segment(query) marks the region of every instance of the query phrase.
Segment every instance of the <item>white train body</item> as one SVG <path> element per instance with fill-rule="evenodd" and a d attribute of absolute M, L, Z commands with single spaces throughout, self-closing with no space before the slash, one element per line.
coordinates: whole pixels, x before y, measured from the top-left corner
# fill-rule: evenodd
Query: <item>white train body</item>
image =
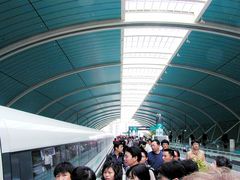
<path fill-rule="evenodd" d="M 22 152 L 36 149 L 40 149 L 49 147 L 53 147 L 75 143 L 84 142 L 93 142 L 97 143 L 98 139 L 107 139 L 107 144 L 105 144 L 106 148 L 111 147 L 112 143 L 113 136 L 97 130 L 60 121 L 20 111 L 0 106 L 0 136 L 1 148 L 2 154 L 9 154 L 17 152 Z M 4 173 L 1 168 L 0 173 Z"/>

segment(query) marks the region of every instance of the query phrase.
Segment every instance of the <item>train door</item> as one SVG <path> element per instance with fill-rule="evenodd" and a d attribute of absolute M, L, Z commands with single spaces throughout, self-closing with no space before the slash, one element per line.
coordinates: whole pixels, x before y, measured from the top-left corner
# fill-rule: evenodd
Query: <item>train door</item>
<path fill-rule="evenodd" d="M 3 179 L 3 173 L 2 160 L 2 151 L 1 142 L 1 138 L 0 140 L 0 179 Z"/>

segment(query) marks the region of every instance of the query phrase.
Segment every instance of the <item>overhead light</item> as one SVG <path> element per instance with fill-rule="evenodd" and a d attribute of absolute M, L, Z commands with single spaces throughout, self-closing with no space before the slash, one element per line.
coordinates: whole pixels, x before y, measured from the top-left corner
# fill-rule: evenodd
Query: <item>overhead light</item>
<path fill-rule="evenodd" d="M 122 49 L 122 74 L 121 79 L 122 83 L 121 88 L 121 120 L 130 120 L 158 79 L 161 79 L 162 74 L 188 35 L 189 31 L 185 29 L 169 28 L 124 28 L 122 34 L 123 34 Z M 123 18 L 126 22 L 147 21 L 186 22 L 195 22 L 210 2 L 206 0 L 198 0 L 194 1 L 186 0 L 126 0 L 123 8 L 124 8 Z"/>

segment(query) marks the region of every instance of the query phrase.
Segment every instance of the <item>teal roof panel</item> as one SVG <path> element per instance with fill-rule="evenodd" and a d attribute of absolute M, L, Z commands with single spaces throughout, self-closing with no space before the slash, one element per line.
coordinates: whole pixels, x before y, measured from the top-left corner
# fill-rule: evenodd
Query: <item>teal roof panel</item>
<path fill-rule="evenodd" d="M 84 101 L 84 105 L 86 103 L 88 103 L 84 100 L 87 100 L 92 97 L 92 95 L 89 90 L 83 90 L 85 91 L 81 91 L 73 95 L 67 97 L 61 100 L 60 99 L 60 103 L 61 103 L 65 104 L 69 106 L 73 104 L 77 103 L 81 101 Z"/>
<path fill-rule="evenodd" d="M 44 95 L 43 95 L 36 91 L 32 91 L 32 92 L 22 98 L 13 105 L 12 108 L 15 108 L 24 111 L 32 113 L 36 113 L 42 106 L 49 102 L 50 99 Z"/>
<path fill-rule="evenodd" d="M 117 95 L 110 95 L 103 97 L 97 97 L 96 99 L 101 102 L 101 101 L 105 101 L 116 100 L 122 98 L 120 96 L 122 95 L 118 94 L 115 94 Z"/>
<path fill-rule="evenodd" d="M 203 80 L 193 87 L 194 90 L 201 92 L 219 101 L 224 101 L 231 98 L 240 96 L 240 86 L 235 85 L 227 81 L 224 81 L 218 78 L 212 77 L 207 77 L 207 78 Z"/>
<path fill-rule="evenodd" d="M 108 94 L 115 93 L 119 93 L 120 95 L 120 84 L 113 84 L 111 85 L 111 84 L 103 87 L 92 89 L 91 92 L 93 96 L 98 96 L 106 94 L 110 93 Z"/>
<path fill-rule="evenodd" d="M 164 95 L 172 96 L 176 96 L 182 93 L 182 90 L 172 88 L 166 87 L 165 87 L 163 83 L 161 86 L 161 82 L 159 85 L 155 85 L 151 90 L 150 93 Z"/>
<path fill-rule="evenodd" d="M 225 121 L 229 121 L 227 120 L 231 121 L 235 119 L 235 117 L 225 109 L 221 107 L 220 107 L 217 105 L 211 105 L 213 106 L 208 106 L 202 109 L 205 111 L 209 114 L 218 122 Z"/>
<path fill-rule="evenodd" d="M 39 17 L 30 3 L 26 0 L 15 0 L 13 1 L 9 1 L 1 2 L 0 5 L 0 22 L 1 20 L 0 29 L 0 48 L 27 37 L 35 35 L 39 33 L 45 32 L 48 30 L 47 29 L 42 22 L 40 17 Z"/>
<path fill-rule="evenodd" d="M 9 100 L 13 98 L 18 94 L 27 88 L 27 87 L 23 85 L 24 84 L 18 82 L 18 81 L 11 77 L 1 72 L 0 73 L 0 83 L 1 81 L 0 90 L 0 104 L 3 105 L 7 104 Z"/>
<path fill-rule="evenodd" d="M 204 14 L 203 15 L 201 19 L 207 22 L 211 22 L 229 25 L 234 26 L 240 26 L 240 13 L 239 15 L 240 9 L 240 1 L 238 0 L 212 0 L 211 3 Z"/>
<path fill-rule="evenodd" d="M 80 77 L 78 75 L 74 74 L 75 75 L 68 76 L 57 80 L 47 84 L 39 88 L 38 90 L 52 98 L 55 99 L 79 88 L 84 87 L 84 84 Z M 66 85 L 66 84 L 68 85 L 64 88 L 61 88 Z"/>
<path fill-rule="evenodd" d="M 224 103 L 224 104 L 230 108 L 240 116 L 240 107 L 239 109 L 240 103 L 239 104 L 240 100 L 240 97 L 234 97 L 234 98 L 226 100 Z"/>
<path fill-rule="evenodd" d="M 58 103 L 56 104 L 55 105 L 50 107 L 51 108 L 48 108 L 44 111 L 41 113 L 39 114 L 47 117 L 53 117 L 54 115 L 55 114 L 61 110 L 67 106 L 65 106 L 59 103 Z"/>
<path fill-rule="evenodd" d="M 186 92 L 183 93 L 179 96 L 177 97 L 180 99 L 187 102 L 189 101 L 195 103 L 193 104 L 197 104 L 198 107 L 202 108 L 210 105 L 215 104 L 214 102 L 202 96 L 201 96 L 188 92 L 184 91 Z"/>
<path fill-rule="evenodd" d="M 33 1 L 32 3 L 35 8 L 42 19 L 49 29 L 57 28 L 74 24 L 86 23 L 86 22 L 103 20 L 110 19 L 119 18 L 120 20 L 121 14 L 121 1 L 117 0 L 100 0 L 102 1 L 96 0 L 85 0 L 75 1 L 66 0 L 62 1 Z"/>
<path fill-rule="evenodd" d="M 240 45 L 240 41 L 238 40 L 222 36 L 199 32 L 191 32 L 191 34 L 189 35 L 187 40 L 180 49 L 177 54 L 173 59 L 171 63 L 174 64 L 180 64 L 197 67 L 199 68 L 211 70 L 215 70 L 220 67 L 229 62 L 236 57 L 239 53 Z"/>
<path fill-rule="evenodd" d="M 189 70 L 185 70 L 173 67 L 168 67 L 165 71 L 165 72 L 162 76 L 159 82 L 171 84 L 175 84 L 180 86 L 184 85 L 185 87 L 189 87 L 193 86 L 193 85 L 204 77 L 205 77 L 205 74 L 198 72 L 194 72 Z"/>
<path fill-rule="evenodd" d="M 10 57 L 1 63 L 0 69 L 7 74 L 25 84 L 30 85 L 35 84 L 56 75 L 72 69 L 71 65 L 61 50 L 55 42 L 51 42 L 25 51 L 14 56 Z"/>
<path fill-rule="evenodd" d="M 240 54 L 237 55 L 237 56 L 233 58 L 230 62 L 227 63 L 223 66 L 217 70 L 219 74 L 220 73 L 223 74 L 236 80 L 240 81 Z"/>
<path fill-rule="evenodd" d="M 120 66 L 118 67 L 110 67 L 98 69 L 87 71 L 80 73 L 80 75 L 87 86 L 93 85 L 95 84 L 108 82 L 115 81 L 120 81 Z"/>
<path fill-rule="evenodd" d="M 120 30 L 115 30 L 113 31 L 106 31 L 94 33 L 85 34 L 85 35 L 76 36 L 68 38 L 61 40 L 58 41 L 60 45 L 69 59 L 73 65 L 75 67 L 79 67 L 88 66 L 96 64 L 106 63 L 113 62 L 120 62 L 120 49 L 121 51 L 120 44 Z"/>

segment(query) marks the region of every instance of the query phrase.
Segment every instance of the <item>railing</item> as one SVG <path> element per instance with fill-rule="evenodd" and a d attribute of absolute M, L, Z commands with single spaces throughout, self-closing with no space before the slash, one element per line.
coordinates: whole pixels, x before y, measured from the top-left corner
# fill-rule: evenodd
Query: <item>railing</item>
<path fill-rule="evenodd" d="M 211 163 L 216 157 L 217 156 L 224 156 L 229 159 L 232 163 L 233 165 L 233 169 L 237 170 L 238 172 L 240 169 L 240 154 L 234 152 L 224 151 L 219 150 L 215 149 L 205 148 L 201 147 L 201 151 L 202 149 L 205 153 L 205 157 L 206 156 L 208 162 Z M 180 150 L 184 150 L 189 151 L 191 147 L 188 145 L 187 144 L 171 143 L 170 146 L 171 148 Z"/>

